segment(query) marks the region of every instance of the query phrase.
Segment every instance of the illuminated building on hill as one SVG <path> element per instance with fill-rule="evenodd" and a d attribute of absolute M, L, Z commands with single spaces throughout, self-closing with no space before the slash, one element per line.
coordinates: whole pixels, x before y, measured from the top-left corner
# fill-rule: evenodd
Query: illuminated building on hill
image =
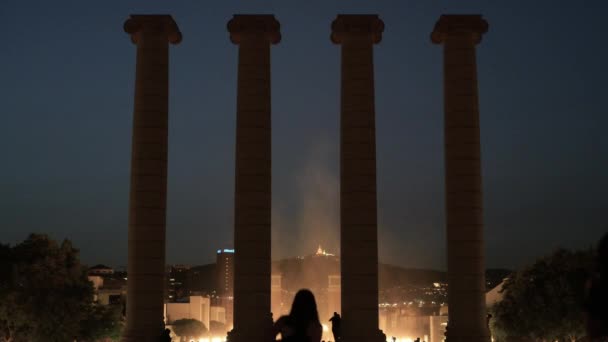
<path fill-rule="evenodd" d="M 320 244 L 315 255 L 316 256 L 336 256 L 333 254 L 329 253 L 328 254 L 326 250 L 322 249 L 322 248 Z"/>

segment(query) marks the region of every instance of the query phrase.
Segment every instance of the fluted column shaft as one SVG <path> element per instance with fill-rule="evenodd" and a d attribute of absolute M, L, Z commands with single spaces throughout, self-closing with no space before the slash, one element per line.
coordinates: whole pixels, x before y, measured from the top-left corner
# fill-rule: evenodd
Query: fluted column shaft
<path fill-rule="evenodd" d="M 165 266 L 165 241 L 168 123 L 168 43 L 178 43 L 181 39 L 181 34 L 172 18 L 166 15 L 132 15 L 124 25 L 125 31 L 131 35 L 132 40 L 137 46 L 135 92 L 133 121 L 130 188 L 128 245 L 127 322 L 122 341 L 156 341 L 163 331 L 164 272 Z"/>
<path fill-rule="evenodd" d="M 376 165 L 375 120 L 373 53 L 373 45 L 380 41 L 384 23 L 375 15 L 339 15 L 332 25 L 332 42 L 341 45 L 341 100 L 340 123 L 340 180 L 341 300 L 342 328 L 343 340 L 347 342 L 362 341 L 380 341 L 381 337 L 378 324 L 378 254 L 377 231 Z"/>
<path fill-rule="evenodd" d="M 479 116 L 475 45 L 480 42 L 482 34 L 487 31 L 487 24 L 479 15 L 443 15 L 438 22 L 432 35 L 433 43 L 444 43 L 445 176 L 446 198 L 448 289 L 449 318 L 447 342 L 462 341 L 490 341 L 489 333 L 486 322 L 484 244 L 483 236 L 482 187 Z"/>
<path fill-rule="evenodd" d="M 230 336 L 230 341 L 262 341 L 268 338 L 269 329 L 272 322 L 270 318 L 271 288 L 271 104 L 270 81 L 270 44 L 276 44 L 280 39 L 279 24 L 272 15 L 235 15 L 228 25 L 232 42 L 239 45 L 238 61 L 237 108 L 235 188 L 234 237 L 235 256 L 234 267 L 234 329 Z"/>

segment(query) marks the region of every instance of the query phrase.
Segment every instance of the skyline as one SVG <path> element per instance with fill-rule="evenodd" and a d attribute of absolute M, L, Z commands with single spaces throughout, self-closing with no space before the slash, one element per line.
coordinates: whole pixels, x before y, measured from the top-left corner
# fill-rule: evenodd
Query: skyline
<path fill-rule="evenodd" d="M 170 49 L 170 113 L 167 242 L 167 263 L 203 264 L 215 257 L 214 250 L 231 246 L 232 228 L 237 49 L 229 40 L 226 23 L 234 13 L 273 13 L 281 23 L 283 41 L 272 49 L 273 163 L 273 258 L 315 249 L 319 243 L 334 251 L 338 251 L 338 176 L 339 48 L 329 42 L 331 18 L 346 10 L 336 2 L 310 7 L 276 2 L 266 8 L 244 3 L 215 7 L 199 4 L 164 6 L 157 2 L 135 2 L 110 8 L 76 5 L 63 9 L 46 4 L 32 9 L 20 3 L 0 13 L 6 50 L 0 53 L 0 62 L 7 67 L 2 81 L 6 91 L 0 95 L 9 119 L 0 129 L 0 151 L 6 160 L 0 174 L 3 206 L 1 243 L 16 243 L 32 232 L 48 233 L 55 239 L 71 238 L 86 263 L 126 264 L 128 182 L 135 50 L 121 26 L 130 13 L 170 13 L 184 33 L 183 43 Z M 608 165 L 608 140 L 602 132 L 608 121 L 602 110 L 602 86 L 608 79 L 603 62 L 608 56 L 608 49 L 601 45 L 603 2 L 556 9 L 549 2 L 521 5 L 487 5 L 476 2 L 448 6 L 418 2 L 390 11 L 390 2 L 347 7 L 354 13 L 378 13 L 386 25 L 383 41 L 375 47 L 379 236 L 380 261 L 405 266 L 445 268 L 445 246 L 441 48 L 430 44 L 429 36 L 436 18 L 443 13 L 481 12 L 491 26 L 478 50 L 478 56 L 487 267 L 517 267 L 559 246 L 585 248 L 595 244 L 608 225 L 602 214 L 608 207 L 608 182 L 602 172 Z M 17 23 L 30 17 L 30 27 Z"/>

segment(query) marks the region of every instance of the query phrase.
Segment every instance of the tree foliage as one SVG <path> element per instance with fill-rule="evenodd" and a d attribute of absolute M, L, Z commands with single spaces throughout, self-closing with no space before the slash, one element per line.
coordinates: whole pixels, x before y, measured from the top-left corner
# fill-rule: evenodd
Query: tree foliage
<path fill-rule="evenodd" d="M 88 311 L 86 317 L 80 324 L 80 334 L 79 336 L 87 341 L 95 341 L 106 338 L 116 341 L 119 340 L 123 328 L 122 315 L 122 305 L 114 304 L 112 305 L 92 305 Z"/>
<path fill-rule="evenodd" d="M 0 341 L 18 342 L 23 341 L 36 342 L 71 341 L 81 334 L 83 322 L 90 322 L 97 316 L 114 317 L 100 309 L 93 307 L 93 288 L 86 275 L 86 269 L 79 261 L 78 250 L 73 247 L 70 241 L 66 240 L 59 244 L 45 235 L 31 234 L 26 240 L 14 246 L 0 246 L 0 271 L 2 276 L 0 283 L 0 330 L 2 334 Z"/>
<path fill-rule="evenodd" d="M 573 341 L 585 336 L 585 320 L 582 308 L 585 294 L 585 286 L 593 261 L 592 251 L 571 251 L 560 249 L 548 256 L 541 258 L 531 265 L 513 274 L 505 283 L 502 290 L 504 295 L 503 300 L 494 305 L 492 309 L 493 318 L 492 325 L 494 336 L 501 340 L 548 340 Z"/>
<path fill-rule="evenodd" d="M 173 322 L 172 327 L 174 332 L 183 339 L 186 338 L 199 338 L 207 332 L 207 328 L 205 326 L 201 321 L 194 319 L 181 319 Z"/>
<path fill-rule="evenodd" d="M 225 335 L 227 331 L 226 326 L 224 323 L 218 321 L 212 320 L 209 322 L 209 326 L 210 324 L 209 330 L 212 335 Z"/>

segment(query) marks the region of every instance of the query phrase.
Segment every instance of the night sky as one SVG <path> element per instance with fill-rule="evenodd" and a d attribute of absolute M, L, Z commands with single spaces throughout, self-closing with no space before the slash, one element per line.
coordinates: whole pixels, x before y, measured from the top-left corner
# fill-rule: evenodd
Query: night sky
<path fill-rule="evenodd" d="M 309 254 L 321 243 L 330 253 L 339 249 L 338 202 L 339 47 L 329 42 L 330 24 L 338 13 L 377 13 L 386 24 L 382 41 L 375 49 L 379 234 L 380 260 L 403 266 L 445 268 L 442 47 L 430 43 L 429 34 L 441 13 L 481 13 L 491 26 L 478 47 L 478 59 L 487 267 L 519 267 L 557 247 L 588 248 L 608 229 L 608 111 L 607 1 L 275 1 L 3 1 L 0 5 L 0 242 L 15 244 L 32 232 L 47 233 L 55 239 L 70 238 L 81 251 L 83 262 L 126 266 L 129 175 L 136 49 L 122 27 L 129 14 L 172 14 L 183 33 L 183 42 L 170 50 L 170 109 L 167 241 L 167 263 L 201 264 L 214 261 L 216 248 L 232 247 L 236 97 L 237 46 L 230 43 L 225 23 L 236 13 L 273 13 L 281 23 L 282 43 L 272 47 L 273 233 L 273 258 Z"/>

